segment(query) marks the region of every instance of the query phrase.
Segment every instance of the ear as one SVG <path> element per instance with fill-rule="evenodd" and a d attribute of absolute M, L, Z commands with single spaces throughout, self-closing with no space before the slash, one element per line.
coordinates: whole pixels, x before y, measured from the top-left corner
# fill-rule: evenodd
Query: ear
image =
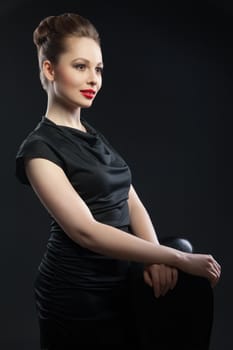
<path fill-rule="evenodd" d="M 52 63 L 48 60 L 44 60 L 42 64 L 42 70 L 44 75 L 48 81 L 52 82 L 54 79 L 54 68 Z"/>

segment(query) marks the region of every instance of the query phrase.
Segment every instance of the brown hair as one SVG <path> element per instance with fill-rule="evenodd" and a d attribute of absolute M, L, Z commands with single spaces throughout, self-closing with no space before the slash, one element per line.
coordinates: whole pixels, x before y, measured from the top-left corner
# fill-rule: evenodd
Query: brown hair
<path fill-rule="evenodd" d="M 40 72 L 40 77 L 43 88 L 46 90 L 47 86 L 47 81 L 42 72 L 42 62 L 47 59 L 56 64 L 58 61 L 60 54 L 66 51 L 65 43 L 65 39 L 70 36 L 83 37 L 87 37 L 92 39 L 96 41 L 100 47 L 100 39 L 99 34 L 93 24 L 86 18 L 78 14 L 72 13 L 65 13 L 60 15 L 47 17 L 42 20 L 34 31 L 33 34 L 33 41 L 37 48 L 38 57 Z"/>

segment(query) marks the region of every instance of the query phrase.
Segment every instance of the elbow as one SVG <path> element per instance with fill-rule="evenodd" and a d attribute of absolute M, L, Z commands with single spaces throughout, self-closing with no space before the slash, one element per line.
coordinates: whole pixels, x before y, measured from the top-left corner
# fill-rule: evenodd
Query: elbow
<path fill-rule="evenodd" d="M 82 247 L 85 248 L 89 249 L 93 249 L 94 246 L 95 248 L 96 235 L 97 225 L 98 223 L 94 220 L 91 221 L 86 223 L 85 224 L 83 227 L 74 228 L 70 233 L 69 235 L 72 240 L 73 240 Z"/>

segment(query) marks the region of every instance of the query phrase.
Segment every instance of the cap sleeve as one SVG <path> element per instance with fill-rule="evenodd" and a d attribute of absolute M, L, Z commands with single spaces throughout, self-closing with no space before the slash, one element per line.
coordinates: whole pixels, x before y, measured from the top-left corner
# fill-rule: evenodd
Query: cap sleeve
<path fill-rule="evenodd" d="M 21 145 L 16 155 L 15 175 L 18 180 L 23 184 L 30 185 L 30 183 L 28 180 L 25 170 L 25 159 L 32 158 L 43 158 L 51 161 L 58 165 L 58 166 L 63 167 L 63 162 L 56 151 L 49 145 L 44 141 L 39 139 L 33 140 L 28 140 L 26 139 Z"/>

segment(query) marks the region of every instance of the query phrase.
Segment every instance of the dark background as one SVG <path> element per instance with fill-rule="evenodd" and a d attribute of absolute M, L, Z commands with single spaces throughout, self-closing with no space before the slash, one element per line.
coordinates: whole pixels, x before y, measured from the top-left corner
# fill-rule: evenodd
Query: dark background
<path fill-rule="evenodd" d="M 61 6 L 55 1 L 1 1 L 0 10 L 1 63 L 1 197 L 2 201 L 0 270 L 1 276 L 1 323 L 0 348 L 6 350 L 39 350 L 39 336 L 34 304 L 32 285 L 34 276 L 44 250 L 49 233 L 49 217 L 32 191 L 18 182 L 14 175 L 15 155 L 21 142 L 40 120 L 46 108 L 46 95 L 40 86 L 36 53 L 31 33 L 43 17 L 70 11 L 79 12 L 93 21 L 101 35 L 105 68 L 102 90 L 91 109 L 83 111 L 83 116 L 96 127 L 101 130 L 127 161 L 132 169 L 134 186 L 149 211 L 159 237 L 175 234 L 181 235 L 191 240 L 196 250 L 213 254 L 222 266 L 222 278 L 215 290 L 215 315 L 211 350 L 233 349 L 232 326 L 233 317 L 232 296 L 233 291 L 232 274 L 232 142 L 233 44 L 232 40 L 233 24 L 233 6 L 231 1 L 168 1 L 158 2 L 142 1 L 137 4 L 129 1 L 65 1 Z"/>

